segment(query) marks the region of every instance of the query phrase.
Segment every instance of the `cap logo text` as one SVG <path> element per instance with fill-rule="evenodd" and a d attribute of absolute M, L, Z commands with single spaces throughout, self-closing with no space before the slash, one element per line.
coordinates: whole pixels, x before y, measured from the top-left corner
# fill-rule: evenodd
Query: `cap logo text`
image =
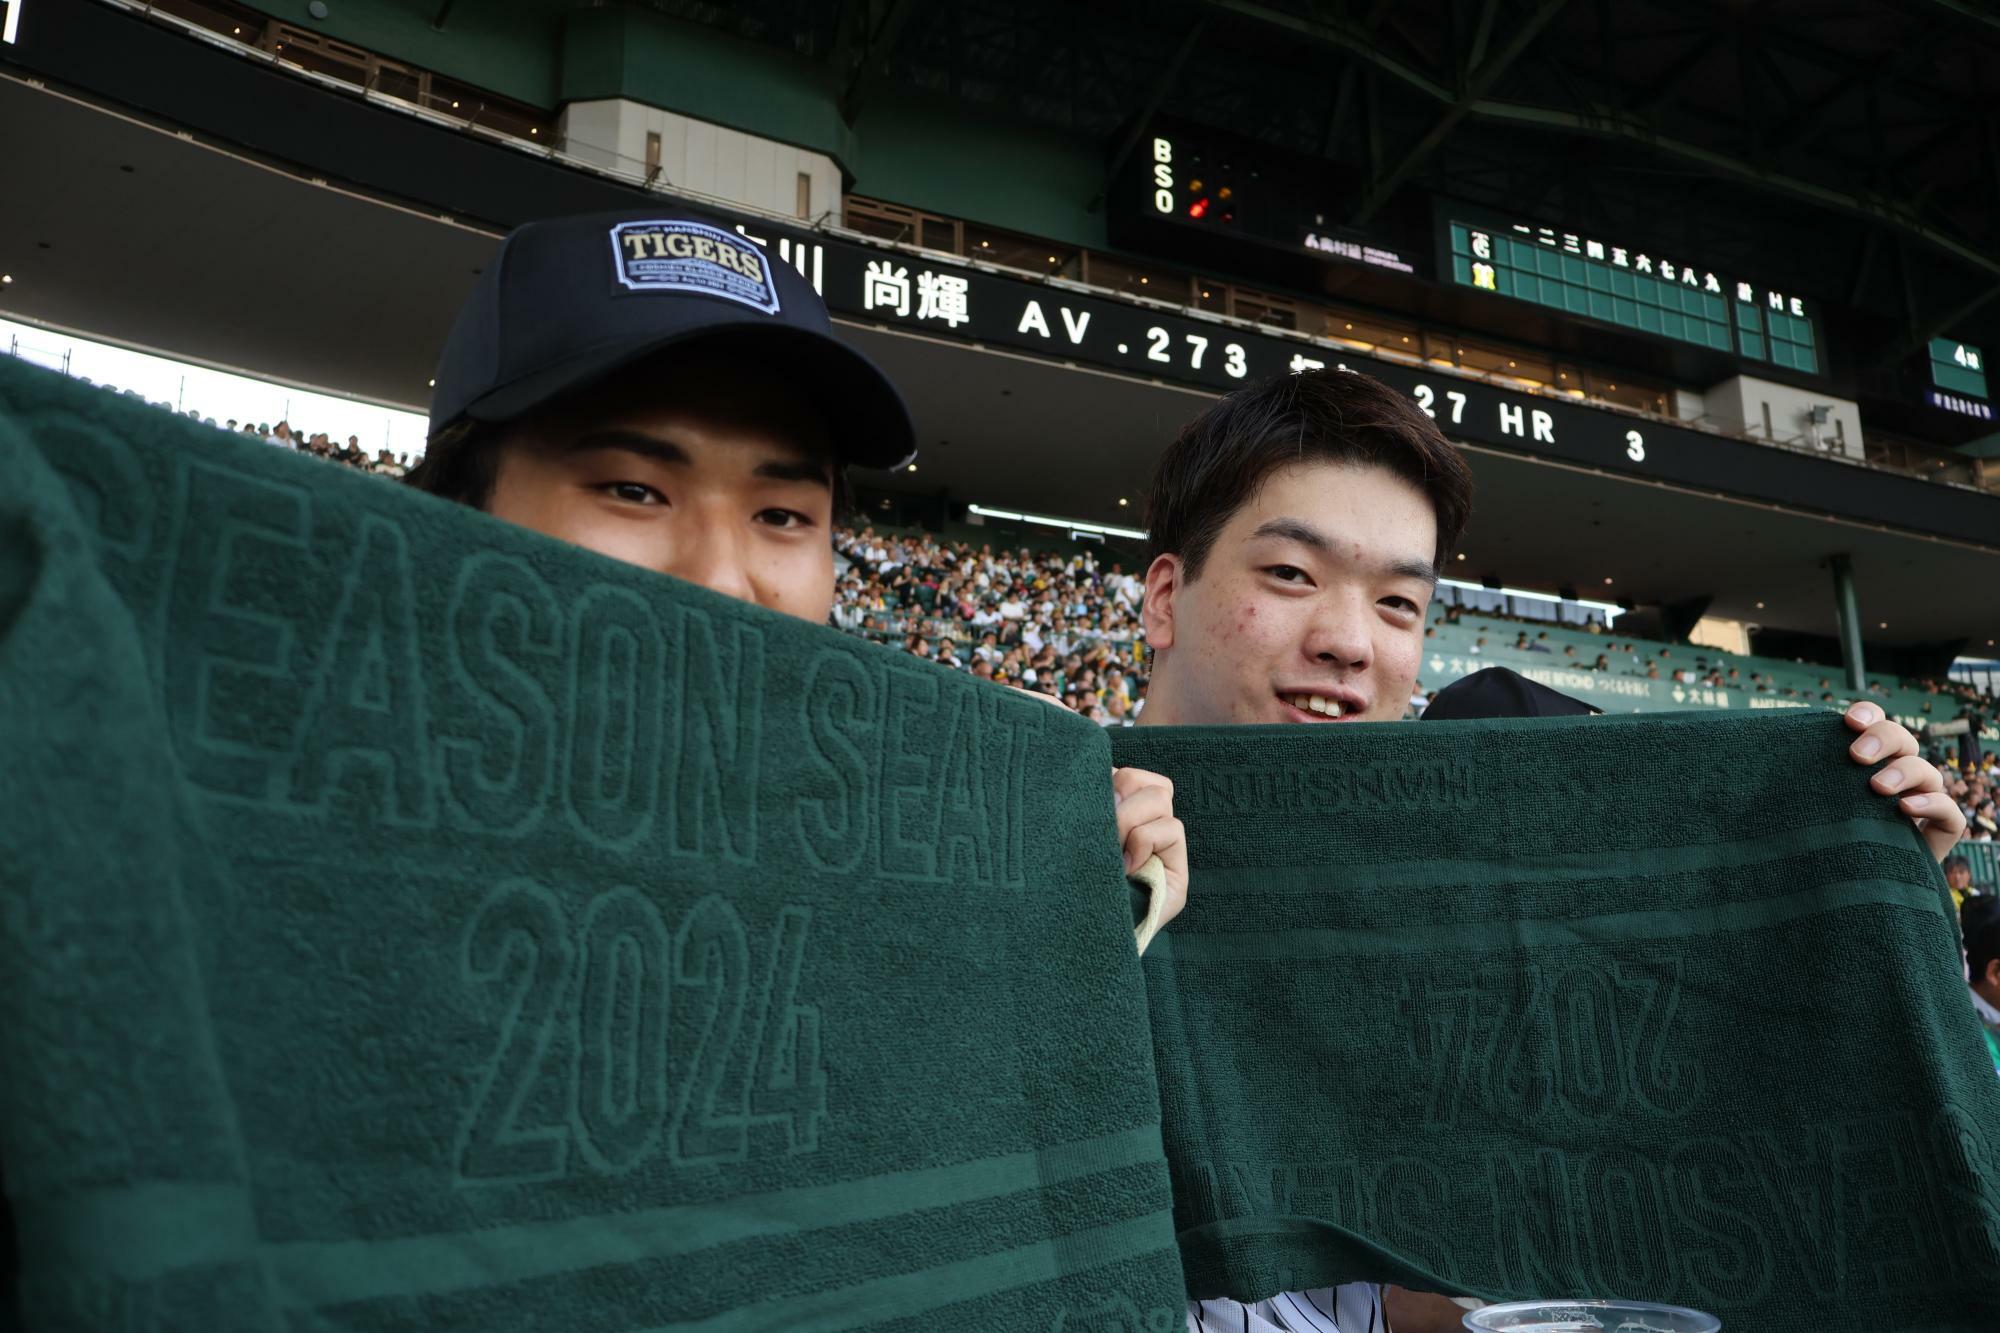
<path fill-rule="evenodd" d="M 652 292 L 671 291 L 698 293 L 733 301 L 772 315 L 779 311 L 780 301 L 770 268 L 761 252 L 744 238 L 712 226 L 685 220 L 623 222 L 611 228 L 615 273 L 627 290 Z"/>

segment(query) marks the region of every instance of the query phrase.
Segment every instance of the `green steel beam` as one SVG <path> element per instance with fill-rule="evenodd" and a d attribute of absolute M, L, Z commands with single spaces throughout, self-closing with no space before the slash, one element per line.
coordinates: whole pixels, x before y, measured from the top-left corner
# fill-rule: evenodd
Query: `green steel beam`
<path fill-rule="evenodd" d="M 1094 213 L 1101 207 L 1113 181 L 1146 131 L 1159 108 L 1178 81 L 1182 70 L 1206 30 L 1208 15 L 1204 13 L 1196 16 L 1170 59 L 1157 75 L 1142 109 L 1113 155 L 1105 172 L 1105 183 L 1086 207 L 1086 211 Z"/>
<path fill-rule="evenodd" d="M 1611 108 L 1596 108 L 1583 112 L 1482 99 L 1469 106 L 1470 113 L 1482 120 L 1634 142 L 1661 154 L 1693 162 L 1727 176 L 1889 226 L 2000 280 L 2000 257 L 1993 256 L 1923 221 L 1913 211 L 1879 195 L 1853 193 L 1803 180 L 1656 131 L 1648 123 Z"/>
<path fill-rule="evenodd" d="M 1420 167 L 1532 43 L 1561 10 L 1568 0 L 1540 0 L 1535 9 L 1496 53 L 1469 76 L 1464 99 L 1454 99 L 1446 111 L 1381 180 L 1375 183 L 1351 216 L 1352 225 L 1365 225 L 1386 200 Z"/>
<path fill-rule="evenodd" d="M 1358 25 L 1326 19 L 1310 19 L 1270 8 L 1250 0 L 1204 0 L 1209 7 L 1287 31 L 1321 44 L 1344 50 L 1392 77 L 1440 102 L 1449 104 L 1455 100 L 1450 89 L 1426 73 L 1413 68 L 1379 50 L 1372 34 Z"/>

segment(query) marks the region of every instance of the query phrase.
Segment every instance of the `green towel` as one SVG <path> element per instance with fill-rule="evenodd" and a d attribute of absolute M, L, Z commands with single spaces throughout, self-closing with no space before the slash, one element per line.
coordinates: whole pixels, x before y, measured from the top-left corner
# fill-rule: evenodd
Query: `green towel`
<path fill-rule="evenodd" d="M 0 1166 L 19 1244 L 18 1315 L 27 1330 L 425 1330 L 1170 1329 L 1182 1309 L 1151 1051 L 1100 730 L 1044 703 L 562 545 L 397 486 L 192 424 L 0 358 Z"/>
<path fill-rule="evenodd" d="M 1116 737 L 1114 757 L 1172 777 L 1195 868 L 1191 903 L 1145 956 L 1179 1236 L 1192 1296 L 1250 1298 L 1364 1278 L 1487 1298 L 1610 1296 L 1672 1301 L 1711 1311 L 1741 1333 L 2000 1328 L 2000 1092 L 1969 1004 L 1947 890 L 1911 827 L 1844 754 L 1849 732 L 1832 716 L 1589 718 L 1322 728 L 1137 729 Z"/>

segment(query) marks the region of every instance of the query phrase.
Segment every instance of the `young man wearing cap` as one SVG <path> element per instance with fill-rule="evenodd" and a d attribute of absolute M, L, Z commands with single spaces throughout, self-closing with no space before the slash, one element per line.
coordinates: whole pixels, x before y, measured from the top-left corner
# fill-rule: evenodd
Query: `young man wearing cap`
<path fill-rule="evenodd" d="M 435 373 L 428 453 L 407 479 L 419 487 L 553 537 L 783 613 L 826 624 L 834 601 L 833 527 L 845 503 L 847 465 L 895 469 L 915 456 L 914 429 L 900 395 L 876 366 L 834 338 L 824 305 L 804 276 L 739 233 L 696 215 L 650 213 L 572 217 L 528 224 L 510 234 L 458 314 Z M 1129 767 L 1112 772 L 1117 829 L 1129 872 L 1157 854 L 1166 868 L 1167 914 L 1178 912 L 1188 887 L 1185 841 L 1166 778 Z"/>
<path fill-rule="evenodd" d="M 1409 400 L 1369 377 L 1335 370 L 1280 377 L 1229 395 L 1185 427 L 1160 460 L 1146 504 L 1150 551 L 1143 619 L 1154 665 L 1140 725 L 1400 721 L 1413 694 L 1431 594 L 1470 517 L 1472 478 L 1454 447 Z M 1254 1305 L 1208 1300 L 1190 1307 L 1188 1329 L 1235 1333 L 1305 1330 L 1322 1333 L 1420 1333 L 1458 1329 L 1463 1310 L 1445 1297 L 1360 1284 L 1279 1295 Z M 1936 769 L 1918 758 L 1915 738 L 1872 703 L 1848 710 L 1854 761 L 1896 760 L 1870 779 L 1875 791 L 1894 795 L 1940 859 L 1965 829 Z M 1499 711 L 1562 712 L 1588 708 L 1519 678 L 1481 673 L 1462 690 L 1442 690 L 1430 709 L 1492 715 Z"/>

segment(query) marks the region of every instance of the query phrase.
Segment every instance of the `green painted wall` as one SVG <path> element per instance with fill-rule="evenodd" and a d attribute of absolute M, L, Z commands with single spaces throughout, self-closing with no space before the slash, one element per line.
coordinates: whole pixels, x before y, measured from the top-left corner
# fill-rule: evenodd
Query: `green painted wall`
<path fill-rule="evenodd" d="M 853 137 L 838 113 L 836 81 L 827 66 L 639 9 L 585 9 L 570 14 L 563 43 L 559 98 L 564 102 L 624 97 L 826 154 L 846 166 L 854 155 Z"/>
<path fill-rule="evenodd" d="M 329 12 L 325 21 L 307 15 L 307 0 L 263 0 L 254 7 L 282 21 L 341 40 L 385 56 L 491 90 L 516 101 L 552 110 L 557 106 L 557 55 L 561 47 L 564 5 L 546 0 L 457 0 L 441 33 L 430 26 L 442 0 L 326 0 Z"/>
<path fill-rule="evenodd" d="M 623 97 L 825 153 L 842 166 L 853 192 L 1072 244 L 1106 249 L 1104 214 L 1084 211 L 1100 187 L 1105 153 L 1098 144 L 974 114 L 954 101 L 884 88 L 869 93 L 852 128 L 838 114 L 840 86 L 829 66 L 638 8 L 571 8 L 560 0 L 455 0 L 443 33 L 430 27 L 440 0 L 330 0 L 327 20 L 310 20 L 304 0 L 272 0 L 257 7 L 282 20 L 549 110 L 567 102 Z"/>
<path fill-rule="evenodd" d="M 882 92 L 862 104 L 855 135 L 861 153 L 850 165 L 853 192 L 1080 246 L 1108 249 L 1103 210 L 1084 211 L 1101 187 L 1107 154 L 1095 141 L 1058 135 L 973 114 L 952 100 Z"/>

